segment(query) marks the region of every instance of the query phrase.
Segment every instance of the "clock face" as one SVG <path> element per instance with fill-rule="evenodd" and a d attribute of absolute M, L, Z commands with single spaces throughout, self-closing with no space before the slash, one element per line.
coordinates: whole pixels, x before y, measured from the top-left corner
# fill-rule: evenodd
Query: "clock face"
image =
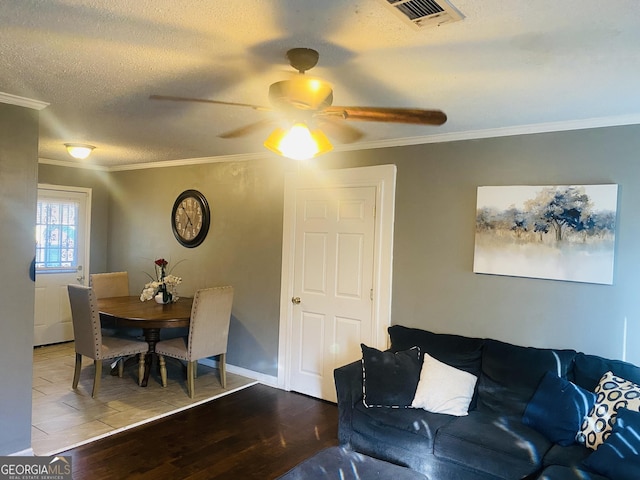
<path fill-rule="evenodd" d="M 208 232 L 210 221 L 210 213 L 208 204 L 205 197 L 199 192 L 195 190 L 187 190 L 178 196 L 174 204 L 171 217 L 172 228 L 175 238 L 184 246 L 190 248 L 200 245 L 204 240 Z"/>

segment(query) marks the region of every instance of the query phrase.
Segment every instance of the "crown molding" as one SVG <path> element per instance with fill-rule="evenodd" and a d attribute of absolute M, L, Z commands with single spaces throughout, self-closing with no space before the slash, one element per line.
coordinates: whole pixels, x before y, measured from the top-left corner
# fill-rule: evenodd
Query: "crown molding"
<path fill-rule="evenodd" d="M 192 165 L 228 162 L 234 162 L 265 159 L 263 158 L 270 153 L 266 151 L 263 153 L 255 153 L 228 155 L 212 157 L 205 157 L 153 162 L 134 164 L 116 166 L 108 167 L 109 171 L 121 171 L 155 168 L 165 168 L 170 167 Z"/>
<path fill-rule="evenodd" d="M 447 133 L 416 137 L 410 137 L 360 143 L 356 144 L 338 146 L 334 151 L 348 151 L 395 147 L 435 143 L 482 139 L 534 134 L 610 127 L 640 124 L 640 114 L 634 114 L 611 117 L 601 117 L 586 119 L 567 121 L 553 122 L 487 129 Z"/>
<path fill-rule="evenodd" d="M 41 110 L 45 108 L 51 104 L 44 102 L 24 97 L 22 97 L 2 92 L 0 92 L 0 103 L 10 104 L 20 106 L 37 110 Z"/>
<path fill-rule="evenodd" d="M 337 145 L 333 152 L 353 151 L 427 144 L 523 135 L 610 127 L 640 124 L 640 114 L 635 114 L 611 117 L 602 117 L 569 121 L 553 122 L 487 129 L 459 132 L 453 132 L 416 137 L 409 137 L 342 145 Z M 80 168 L 107 171 L 122 171 L 216 163 L 227 162 L 234 162 L 264 159 L 270 153 L 266 152 L 194 158 L 113 166 L 109 167 L 39 158 L 39 163 L 75 168 Z"/>
<path fill-rule="evenodd" d="M 102 166 L 91 164 L 76 162 L 68 161 L 64 161 L 52 159 L 44 158 L 40 157 L 37 162 L 40 164 L 59 166 L 69 168 L 87 169 L 90 170 L 103 171 L 107 172 L 111 170 L 111 167 Z"/>
<path fill-rule="evenodd" d="M 213 157 L 205 157 L 175 160 L 142 163 L 112 166 L 102 166 L 88 163 L 84 163 L 69 161 L 64 161 L 40 157 L 38 160 L 39 164 L 51 165 L 72 168 L 84 169 L 109 172 L 122 171 L 139 170 L 155 168 L 163 168 L 203 164 L 246 161 L 259 159 L 263 159 L 268 152 L 263 153 L 242 154 Z"/>

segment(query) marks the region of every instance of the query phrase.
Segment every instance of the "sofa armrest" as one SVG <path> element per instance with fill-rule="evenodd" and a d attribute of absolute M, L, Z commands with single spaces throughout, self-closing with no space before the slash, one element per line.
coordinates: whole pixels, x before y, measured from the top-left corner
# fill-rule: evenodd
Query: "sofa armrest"
<path fill-rule="evenodd" d="M 363 381 L 362 362 L 359 360 L 338 368 L 334 370 L 334 378 L 336 387 L 338 411 L 339 415 L 338 424 L 338 437 L 341 445 L 349 445 L 352 431 L 352 424 L 353 408 L 363 397 Z"/>

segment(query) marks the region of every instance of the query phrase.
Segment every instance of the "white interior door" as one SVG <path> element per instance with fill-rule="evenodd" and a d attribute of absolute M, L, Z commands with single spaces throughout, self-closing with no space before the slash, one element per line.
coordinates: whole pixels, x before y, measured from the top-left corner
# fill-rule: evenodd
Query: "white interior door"
<path fill-rule="evenodd" d="M 63 342 L 73 340 L 73 330 L 67 288 L 68 283 L 87 285 L 86 273 L 88 271 L 90 218 L 91 189 L 45 185 L 39 185 L 38 192 L 36 223 L 36 273 L 34 335 L 34 346 Z"/>
<path fill-rule="evenodd" d="M 361 358 L 360 342 L 381 349 L 388 347 L 387 327 L 391 324 L 392 260 L 396 170 L 395 164 L 330 170 L 303 169 L 286 174 L 285 185 L 278 364 L 278 387 L 293 390 L 331 401 L 336 399 L 333 369 Z"/>
<path fill-rule="evenodd" d="M 294 288 L 292 320 L 291 389 L 303 393 L 332 401 L 336 400 L 333 371 L 337 367 L 361 358 L 360 342 L 372 345 L 372 315 L 374 260 L 374 219 L 376 200 L 376 187 L 365 187 L 315 188 L 298 190 L 296 197 L 296 221 L 294 267 Z"/>

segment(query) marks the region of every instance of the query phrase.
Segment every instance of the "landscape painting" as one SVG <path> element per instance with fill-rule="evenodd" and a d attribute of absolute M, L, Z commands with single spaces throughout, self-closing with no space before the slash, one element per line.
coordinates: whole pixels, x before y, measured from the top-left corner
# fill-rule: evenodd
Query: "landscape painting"
<path fill-rule="evenodd" d="M 616 215 L 617 209 L 617 184 L 602 185 L 562 186 L 478 186 L 475 236 L 474 273 L 480 273 L 603 284 L 613 284 Z"/>

